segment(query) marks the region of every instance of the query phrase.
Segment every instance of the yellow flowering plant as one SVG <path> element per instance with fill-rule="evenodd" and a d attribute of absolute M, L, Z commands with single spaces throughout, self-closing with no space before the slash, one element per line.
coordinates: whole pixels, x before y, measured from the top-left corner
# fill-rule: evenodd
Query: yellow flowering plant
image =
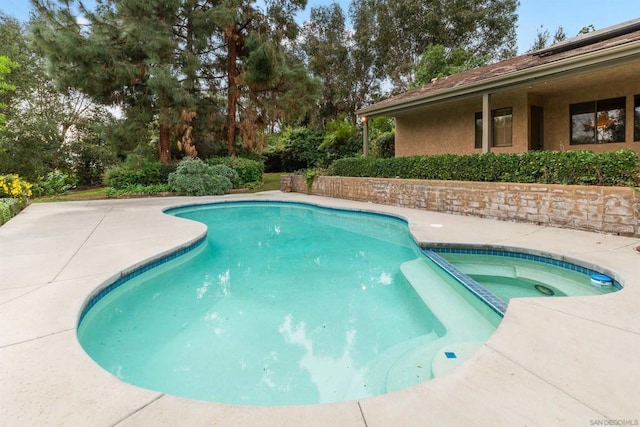
<path fill-rule="evenodd" d="M 7 175 L 0 175 L 0 198 L 9 198 L 26 199 L 32 195 L 32 184 L 22 179 L 16 174 L 9 174 Z"/>

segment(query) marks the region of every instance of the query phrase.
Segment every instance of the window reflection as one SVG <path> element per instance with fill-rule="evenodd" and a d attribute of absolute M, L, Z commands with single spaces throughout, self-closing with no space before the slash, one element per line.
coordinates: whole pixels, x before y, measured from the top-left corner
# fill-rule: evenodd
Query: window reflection
<path fill-rule="evenodd" d="M 571 145 L 582 144 L 612 143 L 625 141 L 625 97 L 574 104 L 570 105 L 571 123 Z"/>

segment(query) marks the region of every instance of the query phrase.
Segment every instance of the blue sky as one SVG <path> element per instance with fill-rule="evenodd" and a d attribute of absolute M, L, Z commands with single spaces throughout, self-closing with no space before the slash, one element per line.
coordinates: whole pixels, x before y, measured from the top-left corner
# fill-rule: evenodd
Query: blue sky
<path fill-rule="evenodd" d="M 538 30 L 542 24 L 552 35 L 558 26 L 562 25 L 568 37 L 575 36 L 579 30 L 585 26 L 592 24 L 599 29 L 633 19 L 640 18 L 640 0 L 520 0 L 519 15 L 517 32 L 518 40 L 518 52 L 523 53 L 532 45 Z M 26 21 L 31 5 L 28 0 L 2 0 L 1 12 Z M 308 0 L 307 9 L 298 16 L 299 20 L 303 21 L 308 18 L 311 7 L 332 4 L 333 0 Z M 337 3 L 341 4 L 346 14 L 350 0 L 338 0 Z"/>

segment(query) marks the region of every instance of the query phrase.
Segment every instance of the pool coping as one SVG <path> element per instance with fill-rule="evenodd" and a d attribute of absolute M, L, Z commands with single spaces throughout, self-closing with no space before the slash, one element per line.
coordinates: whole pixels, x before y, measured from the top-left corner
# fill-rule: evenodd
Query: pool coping
<path fill-rule="evenodd" d="M 639 239 L 534 225 L 513 223 L 277 191 L 250 195 L 196 198 L 161 198 L 34 204 L 0 228 L 0 422 L 4 425 L 79 424 L 106 425 L 171 424 L 194 425 L 418 425 L 537 425 L 548 424 L 593 425 L 606 420 L 639 420 L 640 412 L 635 399 L 640 378 L 640 310 L 640 256 L 632 250 Z M 185 399 L 143 389 L 119 381 L 96 365 L 80 348 L 74 333 L 83 306 L 103 287 L 139 267 L 193 244 L 208 231 L 202 224 L 166 215 L 162 211 L 172 207 L 235 200 L 297 201 L 322 206 L 395 215 L 407 220 L 413 237 L 420 245 L 470 245 L 522 251 L 544 256 L 556 254 L 612 273 L 625 289 L 605 296 L 513 300 L 498 330 L 469 360 L 445 375 L 416 386 L 382 396 L 332 404 L 283 407 L 261 407 L 219 404 Z"/>

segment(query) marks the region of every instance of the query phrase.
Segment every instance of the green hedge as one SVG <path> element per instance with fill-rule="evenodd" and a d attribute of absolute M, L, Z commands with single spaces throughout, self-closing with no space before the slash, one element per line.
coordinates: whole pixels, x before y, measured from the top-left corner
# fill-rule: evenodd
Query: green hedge
<path fill-rule="evenodd" d="M 353 158 L 335 160 L 330 175 L 358 177 L 376 177 L 417 179 L 536 183 L 617 186 L 640 186 L 640 157 L 634 151 L 628 150 L 600 153 L 585 150 L 564 152 L 534 151 L 518 154 L 500 154 L 446 155 L 402 157 L 389 159 L 373 159 Z"/>
<path fill-rule="evenodd" d="M 20 212 L 27 204 L 27 199 L 5 198 L 0 198 L 0 225 L 3 225 Z"/>
<path fill-rule="evenodd" d="M 234 187 L 249 186 L 255 184 L 262 183 L 264 169 L 264 165 L 262 162 L 239 157 L 231 158 L 233 157 L 215 157 L 205 160 L 210 165 L 225 165 L 236 171 L 239 177 L 240 181 L 238 184 L 234 183 Z"/>

